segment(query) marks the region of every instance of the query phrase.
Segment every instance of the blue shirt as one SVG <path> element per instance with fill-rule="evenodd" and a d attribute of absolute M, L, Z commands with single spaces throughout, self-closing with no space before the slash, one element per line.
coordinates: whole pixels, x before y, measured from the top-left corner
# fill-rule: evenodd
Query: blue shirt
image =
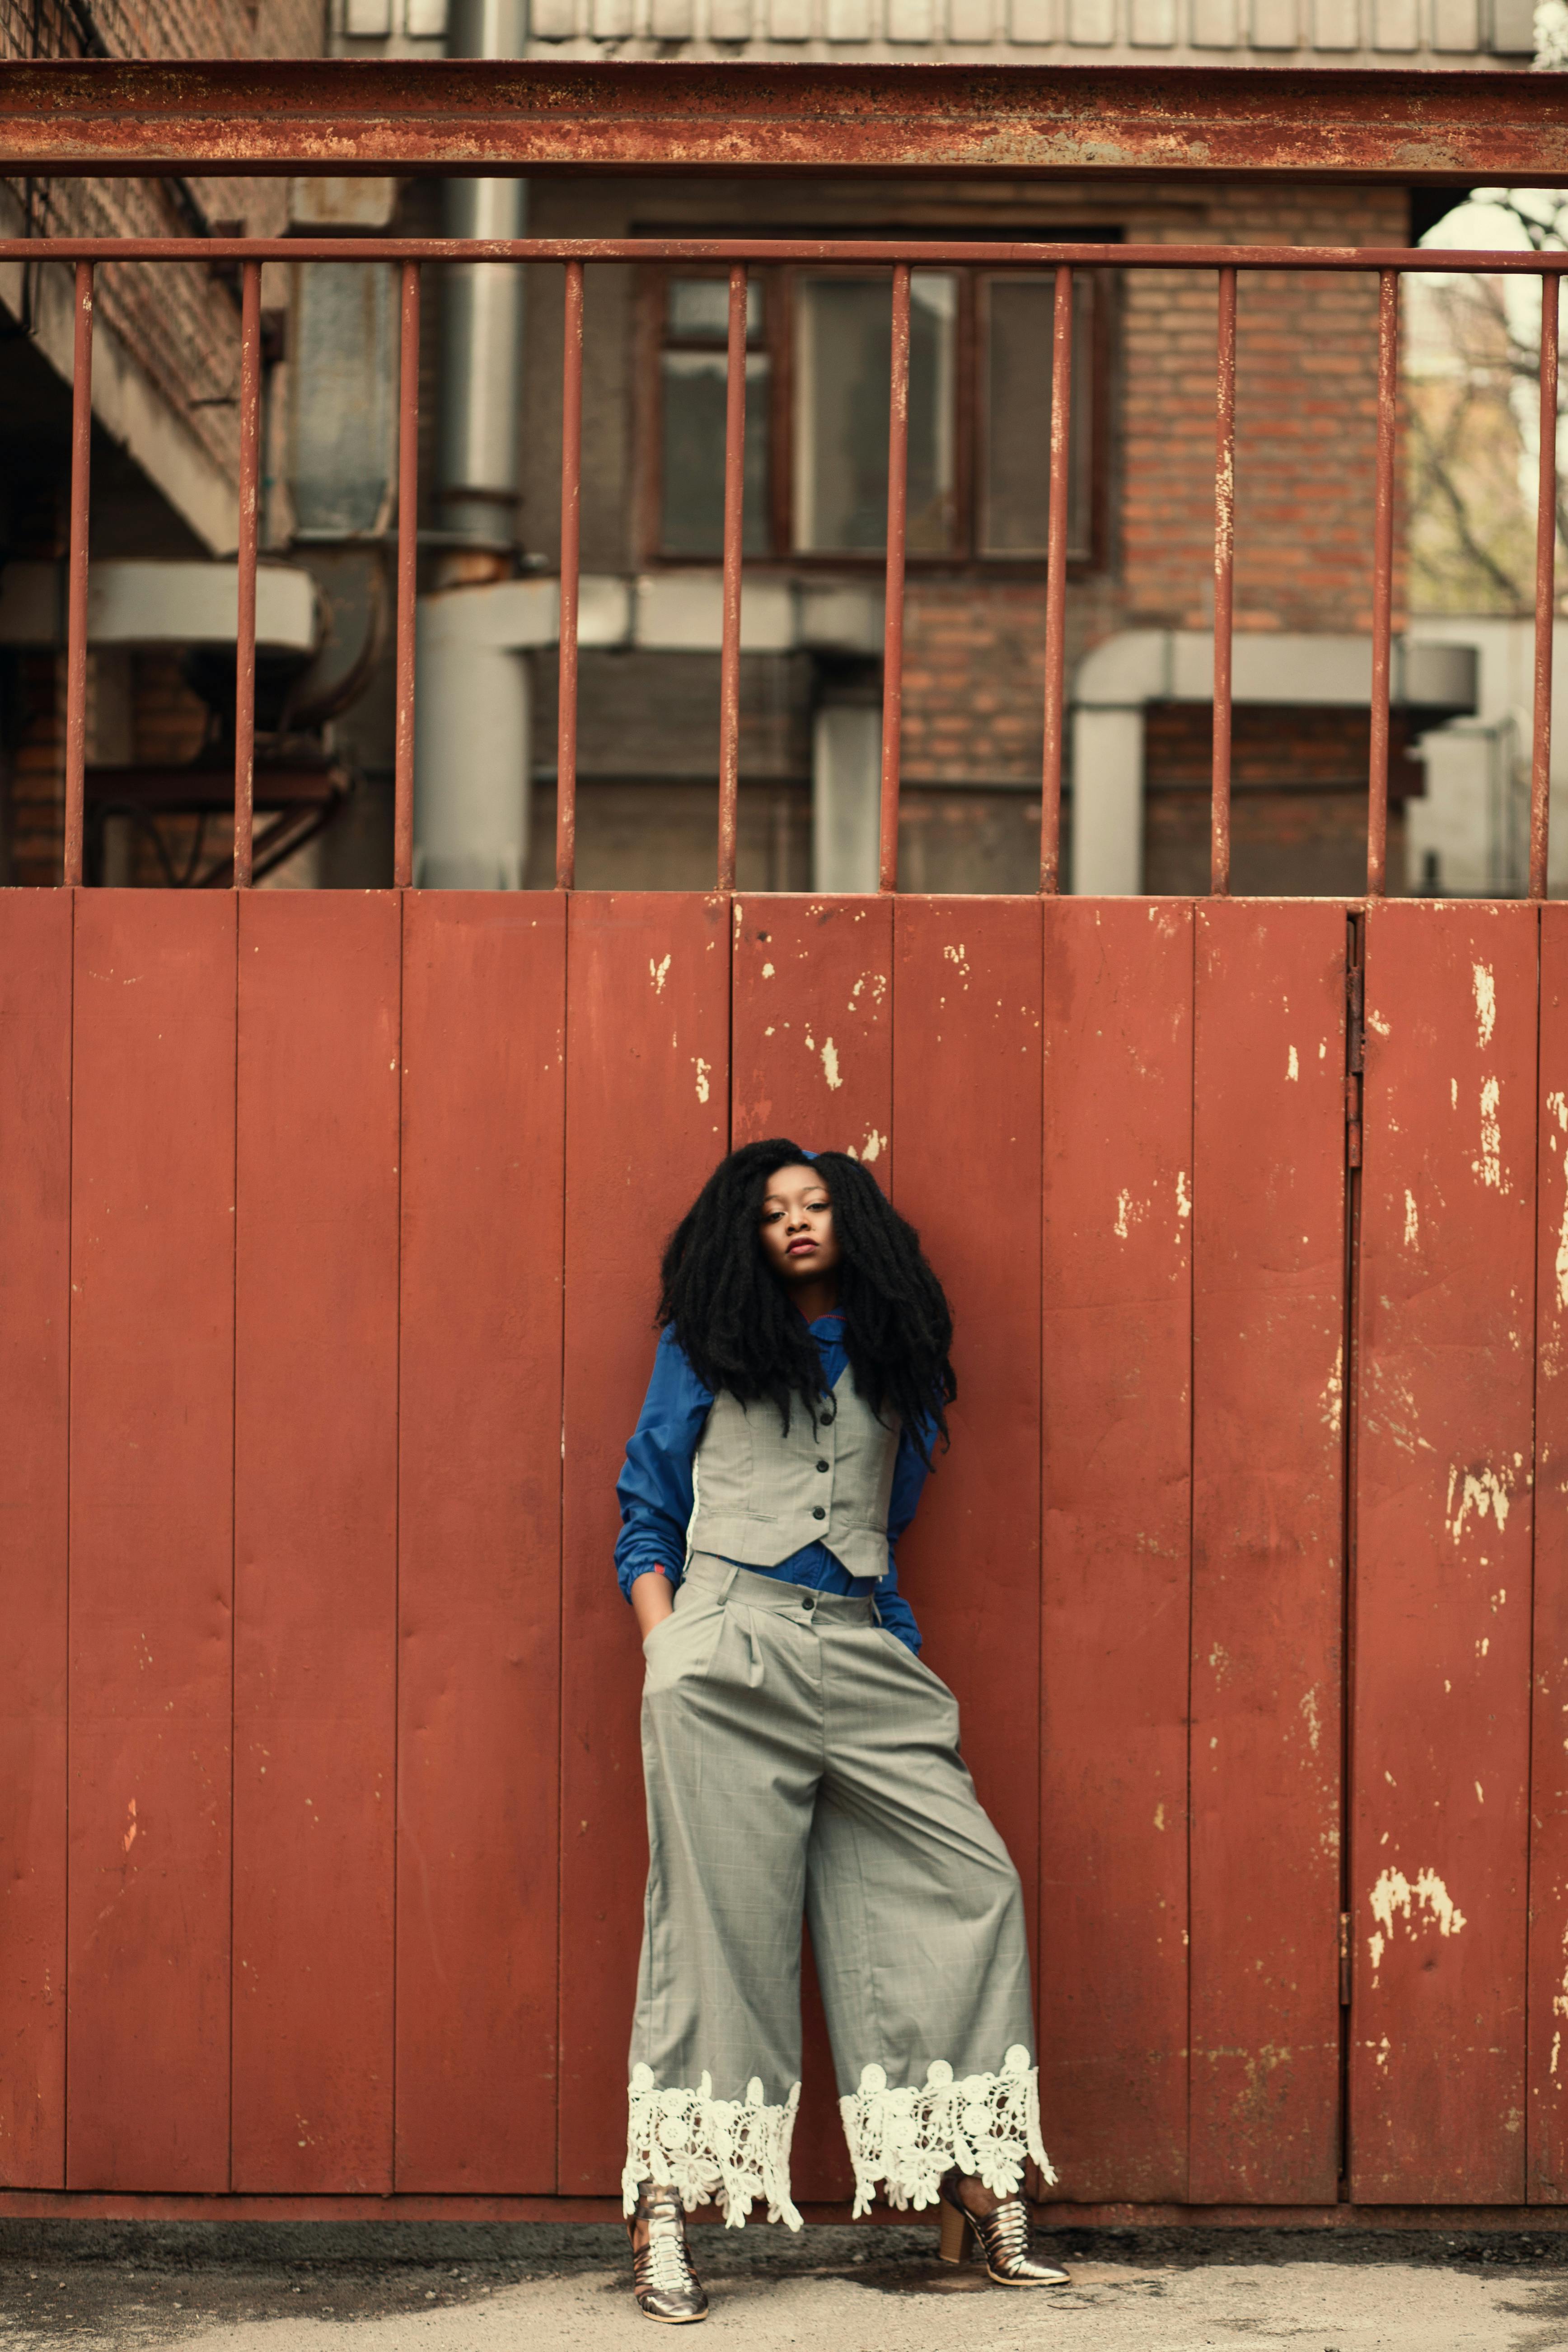
<path fill-rule="evenodd" d="M 661 1570 L 679 1585 L 687 1550 L 687 1531 L 694 1507 L 693 1462 L 714 1394 L 697 1376 L 668 1328 L 660 1336 L 647 1396 L 616 1485 L 623 1521 L 615 1554 L 618 1582 L 628 1600 L 633 1580 L 649 1570 Z M 898 1589 L 894 1546 L 915 1514 L 928 1468 L 908 1428 L 900 1433 L 890 1491 L 888 1532 L 890 1566 L 884 1579 L 853 1578 L 826 1545 L 816 1541 L 769 1569 L 745 1563 L 752 1571 L 845 1597 L 874 1597 L 881 1624 L 918 1654 L 921 1639 L 907 1601 Z M 821 1359 L 825 1389 L 831 1390 L 847 1369 L 842 1315 L 834 1312 L 810 1324 Z"/>

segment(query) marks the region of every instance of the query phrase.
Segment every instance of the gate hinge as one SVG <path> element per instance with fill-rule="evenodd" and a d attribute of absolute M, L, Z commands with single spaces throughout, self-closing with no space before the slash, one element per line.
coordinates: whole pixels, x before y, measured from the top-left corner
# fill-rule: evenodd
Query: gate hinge
<path fill-rule="evenodd" d="M 1362 1165 L 1362 1139 L 1363 1076 L 1364 1063 L 1364 967 L 1352 964 L 1346 971 L 1347 1053 L 1345 1088 L 1345 1111 L 1347 1136 L 1347 1164 L 1352 1170 Z"/>
<path fill-rule="evenodd" d="M 1338 1931 L 1339 1988 L 1340 2006 L 1349 2009 L 1351 2003 L 1351 1914 L 1342 1911 L 1339 1916 Z"/>

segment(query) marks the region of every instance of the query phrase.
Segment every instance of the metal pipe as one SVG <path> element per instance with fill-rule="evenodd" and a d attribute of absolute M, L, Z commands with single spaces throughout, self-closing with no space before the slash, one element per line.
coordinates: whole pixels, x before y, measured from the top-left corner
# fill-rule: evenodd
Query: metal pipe
<path fill-rule="evenodd" d="M 1387 268 L 1380 276 L 1377 450 L 1375 492 L 1373 635 L 1370 728 L 1367 888 L 1370 897 L 1383 896 L 1386 885 L 1394 530 L 1397 441 L 1399 273 Z"/>
<path fill-rule="evenodd" d="M 75 273 L 66 719 L 63 881 L 66 887 L 79 886 L 82 878 L 86 732 L 88 594 L 93 299 L 93 265 L 79 260 Z"/>
<path fill-rule="evenodd" d="M 257 572 L 258 519 L 260 384 L 260 263 L 247 259 L 242 270 L 235 720 L 235 803 L 232 880 L 237 888 L 252 887 L 253 866 Z"/>
<path fill-rule="evenodd" d="M 516 540 L 520 386 L 523 285 L 519 268 L 475 267 L 467 262 L 447 272 L 442 289 L 442 376 L 437 478 L 442 529 L 471 545 L 468 564 L 462 548 L 444 557 L 438 573 L 444 585 L 462 579 L 504 577 Z M 526 222 L 527 181 L 515 177 L 448 179 L 442 194 L 447 234 L 459 241 L 520 238 Z M 527 54 L 527 0 L 449 0 L 446 49 L 447 57 L 478 59 L 520 58 Z"/>
<path fill-rule="evenodd" d="M 1553 667 L 1554 580 L 1556 532 L 1559 341 L 1559 279 L 1554 276 L 1542 278 L 1540 365 L 1539 454 L 1535 603 L 1534 689 L 1531 798 L 1530 898 L 1542 900 L 1547 896 Z"/>
<path fill-rule="evenodd" d="M 583 373 L 584 284 L 582 263 L 569 262 L 564 274 L 559 643 L 556 868 L 556 887 L 570 890 L 574 884 L 578 700 L 578 636 Z"/>
<path fill-rule="evenodd" d="M 746 268 L 737 262 L 730 272 L 726 390 L 725 489 L 723 536 L 723 590 L 721 669 L 721 738 L 718 888 L 724 892 L 734 888 L 737 843 L 741 635 L 744 474 L 745 386 L 748 290 Z"/>
<path fill-rule="evenodd" d="M 1219 271 L 1216 370 L 1215 497 L 1214 576 L 1214 689 L 1211 825 L 1211 893 L 1224 897 L 1229 892 L 1231 847 L 1232 679 L 1234 582 L 1235 436 L 1237 272 L 1226 267 Z"/>
<path fill-rule="evenodd" d="M 1065 263 L 1058 268 L 1055 282 L 1050 428 L 1040 882 L 1040 891 L 1052 895 L 1059 889 L 1061 787 L 1065 694 L 1065 614 L 1069 476 L 1073 272 Z"/>
<path fill-rule="evenodd" d="M 898 873 L 907 496 L 910 285 L 910 265 L 900 261 L 893 270 L 891 319 L 882 741 L 881 747 L 879 891 L 896 892 Z"/>
<path fill-rule="evenodd" d="M 521 268 L 466 260 L 446 272 L 442 289 L 442 362 L 437 471 L 441 529 L 467 544 L 442 558 L 442 581 L 504 576 L 516 541 L 519 486 L 519 417 L 523 293 Z M 511 239 L 521 234 L 526 210 L 526 183 L 513 180 L 450 181 L 444 191 L 444 214 L 449 235 L 463 242 Z"/>
<path fill-rule="evenodd" d="M 395 772 L 395 886 L 401 889 L 411 886 L 413 876 L 414 786 L 418 477 L 418 394 L 421 291 L 419 265 L 408 261 L 402 266 L 400 314 Z"/>
<path fill-rule="evenodd" d="M 485 601 L 465 602 L 466 594 L 510 580 L 517 558 L 523 272 L 505 256 L 525 224 L 527 183 L 518 178 L 449 178 L 443 192 L 448 248 L 458 264 L 443 274 L 437 502 L 445 543 L 435 562 L 436 593 L 421 605 L 416 803 L 416 877 L 428 887 L 521 887 L 529 852 L 532 680 L 521 652 L 494 643 Z M 518 58 L 527 48 L 527 0 L 450 0 L 447 55 L 484 58 Z M 479 250 L 501 254 L 501 267 L 492 267 L 475 257 Z"/>

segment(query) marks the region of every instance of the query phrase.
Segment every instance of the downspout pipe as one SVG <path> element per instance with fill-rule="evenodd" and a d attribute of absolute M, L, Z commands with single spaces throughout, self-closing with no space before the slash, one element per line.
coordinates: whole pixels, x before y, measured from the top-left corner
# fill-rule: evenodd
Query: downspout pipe
<path fill-rule="evenodd" d="M 521 887 L 526 873 L 531 754 L 531 679 L 523 653 L 497 645 L 482 598 L 469 602 L 470 592 L 512 576 L 516 555 L 524 272 L 514 266 L 451 266 L 443 274 L 437 493 L 440 545 L 435 593 L 420 600 L 416 733 L 415 879 L 422 887 L 481 888 Z M 527 185 L 523 180 L 465 178 L 445 184 L 445 231 L 458 237 L 510 238 L 526 233 Z M 447 55 L 487 59 L 526 56 L 528 0 L 450 0 Z"/>

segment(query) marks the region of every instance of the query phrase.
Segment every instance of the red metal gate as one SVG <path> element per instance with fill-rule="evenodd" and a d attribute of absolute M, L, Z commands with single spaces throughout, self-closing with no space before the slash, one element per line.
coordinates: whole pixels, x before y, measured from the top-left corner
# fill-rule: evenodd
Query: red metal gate
<path fill-rule="evenodd" d="M 0 908 L 0 1423 L 6 1431 L 0 2209 L 573 2213 L 616 2190 L 642 1858 L 635 1643 L 609 1571 L 616 1466 L 646 1375 L 657 1244 L 725 1144 L 771 1131 L 859 1151 L 921 1227 L 960 1310 L 956 1433 L 904 1555 L 932 1658 L 964 1702 L 966 1753 L 1031 1891 L 1047 2133 L 1072 2207 L 1317 2211 L 1558 2204 L 1568 2002 L 1568 1595 L 1556 1391 L 1568 1344 L 1568 909 L 1543 904 L 1550 667 L 1539 668 L 1530 903 L 1384 902 L 1397 276 L 1429 255 L 964 246 L 963 257 L 1058 271 L 1056 439 L 1064 452 L 1074 266 L 1218 269 L 1214 898 L 1058 898 L 1065 501 L 1054 499 L 1040 897 L 935 898 L 896 894 L 901 374 L 895 332 L 881 894 L 826 900 L 733 893 L 744 262 L 778 247 L 638 244 L 734 261 L 720 861 L 711 898 L 572 891 L 574 398 L 583 268 L 618 247 L 489 247 L 568 262 L 560 891 L 474 897 L 409 890 L 413 530 L 400 572 L 399 885 L 387 894 L 126 893 L 79 889 L 91 245 L 53 248 L 80 263 L 66 882 Z M 1226 898 L 1234 273 L 1284 265 L 1383 277 L 1369 898 L 1356 905 Z M 259 246 L 236 243 L 246 286 L 237 881 L 247 879 Z M 405 516 L 410 516 L 416 267 L 446 247 L 289 243 L 286 255 L 404 266 Z M 817 2029 L 796 2188 L 828 2202 L 848 2190 Z M 886 262 L 906 318 L 909 268 L 937 247 L 810 247 Z M 1552 612 L 1550 438 L 1543 441 L 1540 628 Z M 1552 320 L 1562 256 L 1468 257 L 1541 272 Z"/>
<path fill-rule="evenodd" d="M 577 2198 L 613 2191 L 642 1862 L 635 1643 L 609 1572 L 616 1460 L 645 1378 L 657 1244 L 726 1140 L 778 1129 L 866 1154 L 922 1232 L 959 1304 L 962 1398 L 905 1571 L 935 1661 L 962 1696 L 972 1764 L 1032 1891 L 1049 2135 L 1072 2201 L 1323 2208 L 1336 2200 L 1343 2115 L 1356 2204 L 1516 2204 L 1561 2196 L 1563 1947 L 1568 1925 L 1560 1404 L 1568 1181 L 1568 908 L 1268 902 L 294 894 L 89 893 L 10 893 L 0 907 L 3 1136 L 7 1643 L 0 1662 L 7 1814 L 1 2148 L 13 2191 L 259 2198 Z M 1364 934 L 1366 1138 L 1346 1254 L 1345 973 Z M 819 2047 L 799 2186 L 818 2200 L 847 2189 Z M 1349 1911 L 1352 2000 L 1342 2012 L 1340 1914 Z"/>

